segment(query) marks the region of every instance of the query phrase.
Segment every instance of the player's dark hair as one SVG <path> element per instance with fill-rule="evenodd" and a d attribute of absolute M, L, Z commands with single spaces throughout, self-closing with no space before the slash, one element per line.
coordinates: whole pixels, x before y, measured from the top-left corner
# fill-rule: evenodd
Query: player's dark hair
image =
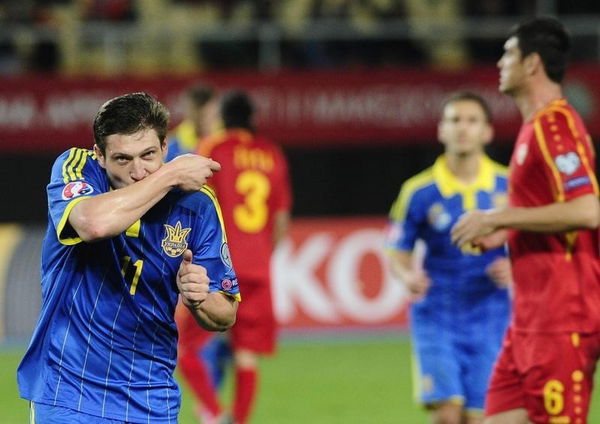
<path fill-rule="evenodd" d="M 154 129 L 156 132 L 161 143 L 163 143 L 167 134 L 169 118 L 169 113 L 165 106 L 160 103 L 156 98 L 146 92 L 126 94 L 112 99 L 103 104 L 97 113 L 93 123 L 94 141 L 102 153 L 105 154 L 106 144 L 106 138 L 111 135 L 116 134 L 133 134 L 144 129 Z"/>
<path fill-rule="evenodd" d="M 517 37 L 521 54 L 523 59 L 532 53 L 538 53 L 544 66 L 546 73 L 551 80 L 557 83 L 561 82 L 566 72 L 571 44 L 571 38 L 565 27 L 557 19 L 550 17 L 537 17 L 522 23 L 511 30 L 509 37 Z"/>
<path fill-rule="evenodd" d="M 255 109 L 253 102 L 245 92 L 240 90 L 230 90 L 222 95 L 220 106 L 220 112 L 224 127 L 227 129 L 234 128 L 243 128 L 254 132 L 252 121 Z"/>
<path fill-rule="evenodd" d="M 186 89 L 185 95 L 196 107 L 200 108 L 206 105 L 215 95 L 215 91 L 213 87 L 204 83 L 195 83 Z"/>
<path fill-rule="evenodd" d="M 488 123 L 492 123 L 492 114 L 491 109 L 489 105 L 482 96 L 469 91 L 459 91 L 450 94 L 442 103 L 441 108 L 441 114 L 443 115 L 445 108 L 450 104 L 461 101 L 472 101 L 478 104 L 481 108 L 484 113 L 485 118 Z"/>

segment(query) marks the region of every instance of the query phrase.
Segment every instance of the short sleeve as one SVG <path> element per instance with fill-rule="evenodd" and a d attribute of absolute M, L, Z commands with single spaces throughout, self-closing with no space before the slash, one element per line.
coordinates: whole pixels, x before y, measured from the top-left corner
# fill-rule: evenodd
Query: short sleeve
<path fill-rule="evenodd" d="M 566 201 L 585 194 L 598 193 L 598 187 L 594 169 L 594 159 L 589 140 L 584 128 L 577 125 L 578 120 L 568 109 L 554 109 L 537 118 L 534 123 L 537 142 L 546 165 L 546 172 L 551 183 L 553 192 L 557 201 Z"/>
<path fill-rule="evenodd" d="M 195 245 L 194 258 L 193 262 L 201 265 L 205 267 L 210 280 L 209 291 L 211 292 L 220 291 L 231 296 L 237 300 L 241 300 L 239 288 L 236 275 L 233 267 L 228 245 L 221 212 L 219 204 L 213 191 L 206 187 L 201 190 L 210 200 L 201 211 L 197 218 L 200 222 L 199 226 L 200 230 L 197 235 Z"/>
<path fill-rule="evenodd" d="M 75 231 L 68 224 L 68 216 L 73 207 L 81 200 L 107 191 L 108 185 L 106 177 L 96 160 L 94 152 L 88 149 L 72 148 L 59 156 L 53 165 L 50 182 L 47 187 L 48 205 L 50 218 L 56 230 L 57 237 L 60 243 L 66 245 L 78 244 L 81 240 Z"/>
<path fill-rule="evenodd" d="M 399 194 L 390 211 L 386 236 L 386 249 L 395 250 L 412 251 L 415 245 L 418 235 L 419 228 L 422 221 L 417 202 L 415 198 L 415 191 L 410 189 L 405 183 L 401 189 Z"/>

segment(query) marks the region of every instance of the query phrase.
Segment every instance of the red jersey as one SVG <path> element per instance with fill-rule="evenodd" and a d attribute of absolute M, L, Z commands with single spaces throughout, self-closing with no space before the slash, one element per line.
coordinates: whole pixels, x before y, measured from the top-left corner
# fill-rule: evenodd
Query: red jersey
<path fill-rule="evenodd" d="M 275 213 L 279 211 L 290 211 L 291 199 L 286 159 L 278 147 L 270 141 L 256 136 L 246 130 L 232 129 L 201 142 L 199 153 L 221 163 L 222 169 L 210 179 L 209 184 L 215 189 L 221 207 L 234 267 L 240 281 L 269 281 L 270 261 L 274 245 L 273 230 Z"/>
<path fill-rule="evenodd" d="M 598 230 L 582 230 L 557 234 L 547 234 L 519 231 L 509 231 L 509 247 L 515 281 L 515 294 L 513 328 L 518 331 L 551 332 L 567 331 L 572 332 L 587 332 L 600 331 L 600 266 Z M 595 158 L 591 140 L 579 115 L 564 99 L 553 102 L 535 116 L 533 120 L 522 124 L 510 162 L 509 191 L 509 202 L 512 207 L 533 207 L 546 205 L 555 202 L 564 202 L 586 194 L 598 194 L 598 186 L 595 174 Z"/>

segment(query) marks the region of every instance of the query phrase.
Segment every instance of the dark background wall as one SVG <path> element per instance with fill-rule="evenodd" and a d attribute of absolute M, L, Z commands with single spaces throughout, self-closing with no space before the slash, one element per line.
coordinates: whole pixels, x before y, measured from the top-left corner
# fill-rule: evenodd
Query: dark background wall
<path fill-rule="evenodd" d="M 294 196 L 294 216 L 349 215 L 386 215 L 404 180 L 429 166 L 442 151 L 441 145 L 431 142 L 408 146 L 381 145 L 365 142 L 364 147 L 294 148 L 286 148 L 285 152 L 290 164 L 290 173 Z M 54 159 L 61 152 L 35 155 L 7 154 L 0 155 L 0 221 L 44 222 L 47 216 L 47 205 L 45 191 Z M 507 165 L 512 147 L 511 143 L 498 143 L 488 149 L 490 156 Z"/>

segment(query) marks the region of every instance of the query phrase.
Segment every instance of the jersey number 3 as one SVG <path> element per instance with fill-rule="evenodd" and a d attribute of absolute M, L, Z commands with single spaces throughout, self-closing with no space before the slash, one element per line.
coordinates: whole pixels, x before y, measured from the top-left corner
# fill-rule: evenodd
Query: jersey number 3
<path fill-rule="evenodd" d="M 269 211 L 267 202 L 271 191 L 271 185 L 269 180 L 263 173 L 253 170 L 248 170 L 239 174 L 236 180 L 235 185 L 236 191 L 244 197 L 243 203 L 236 205 L 233 211 L 233 218 L 236 225 L 240 230 L 249 233 L 258 233 L 264 228 L 268 221 Z"/>

